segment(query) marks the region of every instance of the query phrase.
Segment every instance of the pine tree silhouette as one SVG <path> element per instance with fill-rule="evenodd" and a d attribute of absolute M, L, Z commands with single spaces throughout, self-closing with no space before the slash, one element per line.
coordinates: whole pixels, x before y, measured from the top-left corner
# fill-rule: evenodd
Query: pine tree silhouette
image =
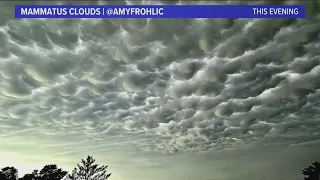
<path fill-rule="evenodd" d="M 26 174 L 22 177 L 18 179 L 18 170 L 13 167 L 5 167 L 0 170 L 0 180 L 63 180 L 107 180 L 111 176 L 111 172 L 107 174 L 107 170 L 106 170 L 108 166 L 95 164 L 95 160 L 90 155 L 86 159 L 82 159 L 80 164 L 77 164 L 77 167 L 73 170 L 71 174 L 70 174 L 62 169 L 57 167 L 57 165 L 53 164 L 49 164 L 44 166 L 40 171 L 35 170 L 31 173 Z"/>
<path fill-rule="evenodd" d="M 320 180 L 320 163 L 318 162 L 313 162 L 315 163 L 311 163 L 313 164 L 307 168 L 306 168 L 302 170 L 304 175 L 307 176 L 303 179 L 308 180 Z"/>
<path fill-rule="evenodd" d="M 69 175 L 67 179 L 72 180 L 107 180 L 111 175 L 111 173 L 107 174 L 106 171 L 106 170 L 108 166 L 102 165 L 104 166 L 100 166 L 97 164 L 93 164 L 95 163 L 95 159 L 94 159 L 90 156 L 88 156 L 86 160 L 82 159 L 81 164 L 77 164 L 77 168 L 76 168 L 73 170 L 71 175 Z"/>

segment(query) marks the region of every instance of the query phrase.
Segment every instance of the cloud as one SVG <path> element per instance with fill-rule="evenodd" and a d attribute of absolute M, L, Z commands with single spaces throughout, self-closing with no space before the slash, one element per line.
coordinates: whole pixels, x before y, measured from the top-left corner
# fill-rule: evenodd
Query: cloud
<path fill-rule="evenodd" d="M 247 147 L 271 147 L 304 146 L 315 143 L 319 137 L 319 108 L 320 83 L 319 78 L 320 72 L 319 15 L 307 19 L 154 19 L 142 20 L 138 19 L 64 20 L 9 20 L 0 29 L 0 112 L 1 136 L 10 136 L 24 129 L 31 129 L 36 133 L 53 138 L 63 133 L 65 143 L 79 134 L 103 142 L 113 139 L 120 143 L 114 147 L 125 147 L 129 149 L 139 149 L 146 152 L 163 152 L 168 153 L 218 151 L 224 149 L 237 149 Z"/>
<path fill-rule="evenodd" d="M 218 19 L 170 20 L 151 19 L 147 20 L 63 20 L 49 21 L 15 20 L 2 27 L 1 36 L 4 47 L 1 65 L 1 98 L 2 120 L 9 126 L 33 127 L 44 133 L 51 128 L 53 135 L 58 134 L 63 127 L 85 133 L 89 136 L 98 137 L 103 139 L 121 133 L 140 138 L 136 134 L 153 134 L 156 139 L 161 140 L 162 145 L 149 140 L 140 147 L 148 146 L 164 151 L 198 151 L 230 146 L 234 148 L 234 141 L 246 142 L 267 141 L 271 138 L 277 138 L 276 143 L 302 127 L 306 127 L 306 132 L 312 130 L 306 124 L 315 121 L 315 114 L 318 105 L 313 98 L 318 94 L 319 88 L 318 76 L 320 71 L 317 53 L 314 49 L 318 47 L 316 35 L 320 27 L 314 16 L 314 20 L 253 20 L 245 19 L 223 20 Z M 59 32 L 49 28 L 56 25 L 63 27 Z M 312 140 L 314 136 L 310 136 L 295 143 Z M 75 26 L 79 27 L 76 31 L 72 31 Z M 294 121 L 287 118 L 294 117 Z M 19 119 L 19 123 L 12 122 Z"/>

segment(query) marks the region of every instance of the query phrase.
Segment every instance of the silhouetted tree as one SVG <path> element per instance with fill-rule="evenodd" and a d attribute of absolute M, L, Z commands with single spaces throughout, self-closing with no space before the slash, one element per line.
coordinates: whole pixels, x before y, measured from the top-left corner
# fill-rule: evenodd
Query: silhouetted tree
<path fill-rule="evenodd" d="M 40 171 L 36 170 L 32 171 L 34 172 L 30 174 L 26 174 L 21 178 L 18 180 L 60 180 L 67 175 L 67 171 L 63 171 L 62 169 L 57 167 L 57 165 L 53 164 L 49 164 L 51 165 L 45 165 Z"/>
<path fill-rule="evenodd" d="M 111 175 L 111 173 L 107 174 L 106 171 L 106 170 L 108 166 L 102 165 L 104 166 L 100 166 L 97 164 L 93 164 L 95 163 L 95 159 L 94 159 L 90 156 L 88 156 L 86 160 L 82 159 L 81 164 L 77 164 L 77 168 L 74 168 L 71 175 L 69 175 L 67 179 L 74 180 L 80 180 L 78 179 L 85 180 L 107 180 Z"/>
<path fill-rule="evenodd" d="M 320 180 L 320 164 L 319 162 L 315 162 L 311 164 L 313 165 L 311 166 L 309 166 L 309 167 L 302 170 L 304 175 L 307 176 L 303 179 L 308 180 Z"/>
<path fill-rule="evenodd" d="M 5 174 L 1 171 L 0 172 L 0 179 L 3 180 L 1 179 L 6 179 L 6 178 Z"/>
<path fill-rule="evenodd" d="M 71 174 L 67 175 L 68 173 L 67 171 L 61 170 L 63 169 L 57 167 L 57 165 L 53 164 L 45 165 L 40 171 L 36 170 L 35 170 L 31 173 L 26 174 L 22 177 L 18 179 L 18 171 L 16 168 L 12 167 L 6 167 L 1 169 L 0 172 L 0 180 L 59 180 L 63 179 L 76 180 L 107 180 L 111 175 L 111 173 L 107 174 L 107 166 L 104 165 L 100 166 L 97 164 L 95 164 L 95 158 L 94 160 L 91 156 L 87 156 L 86 160 L 82 159 L 80 164 L 77 164 L 77 167 L 73 170 Z"/>
<path fill-rule="evenodd" d="M 17 180 L 18 176 L 18 170 L 16 168 L 12 167 L 5 167 L 1 169 L 0 177 L 3 178 L 5 179 L 3 180 Z"/>
<path fill-rule="evenodd" d="M 38 174 L 38 170 L 34 170 L 31 174 L 27 173 L 29 174 L 25 174 L 22 178 L 19 178 L 19 180 L 37 180 L 37 177 L 39 180 Z"/>
<path fill-rule="evenodd" d="M 18 179 L 20 180 L 36 180 L 36 176 L 33 174 L 26 174 L 21 178 Z"/>
<path fill-rule="evenodd" d="M 59 180 L 66 176 L 67 175 L 67 171 L 62 170 L 62 169 L 57 167 L 57 165 L 53 164 L 49 164 L 51 165 L 46 165 L 42 168 L 38 174 L 39 180 Z"/>

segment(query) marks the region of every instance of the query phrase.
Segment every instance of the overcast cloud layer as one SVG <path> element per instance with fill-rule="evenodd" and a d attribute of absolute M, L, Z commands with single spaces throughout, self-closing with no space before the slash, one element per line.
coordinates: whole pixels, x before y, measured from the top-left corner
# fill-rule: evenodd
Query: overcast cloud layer
<path fill-rule="evenodd" d="M 88 19 L 58 20 L 30 19 L 16 20 L 7 18 L 13 14 L 8 9 L 0 20 L 0 155 L 9 163 L 19 163 L 18 168 L 32 163 L 36 169 L 45 163 L 56 162 L 67 168 L 72 167 L 77 161 L 90 153 L 102 163 L 107 163 L 115 174 L 112 180 L 159 179 L 215 179 L 219 180 L 248 179 L 302 179 L 300 170 L 320 156 L 317 151 L 320 135 L 320 17 L 318 12 L 310 12 L 309 19 L 104 19 L 96 20 Z M 9 5 L 4 6 L 7 10 Z"/>

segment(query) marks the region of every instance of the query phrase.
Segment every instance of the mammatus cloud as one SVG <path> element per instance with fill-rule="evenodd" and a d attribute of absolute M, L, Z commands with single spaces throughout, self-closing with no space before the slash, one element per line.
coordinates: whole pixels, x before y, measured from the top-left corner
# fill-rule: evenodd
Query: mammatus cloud
<path fill-rule="evenodd" d="M 57 154 L 72 156 L 73 153 L 93 150 L 106 152 L 142 150 L 146 158 L 138 160 L 129 155 L 113 156 L 123 164 L 130 164 L 127 159 L 143 162 L 146 167 L 167 164 L 149 153 L 164 152 L 166 157 L 171 153 L 207 152 L 209 161 L 213 160 L 220 165 L 227 163 L 222 157 L 209 154 L 223 150 L 256 149 L 293 147 L 297 148 L 308 147 L 319 144 L 320 78 L 320 17 L 317 11 L 307 19 L 102 19 L 96 20 L 76 19 L 38 20 L 0 18 L 0 136 L 3 144 L 9 153 L 24 143 L 24 152 L 32 152 L 37 144 L 49 146 L 51 151 L 44 151 L 43 156 L 53 151 L 58 147 L 63 150 Z M 197 159 L 200 164 L 196 172 L 200 174 L 205 171 L 212 172 L 209 168 L 216 167 L 216 178 L 223 178 L 231 165 L 225 164 L 226 169 L 221 169 L 217 166 L 201 164 L 202 160 Z M 235 171 L 246 177 L 248 172 L 239 162 L 247 161 L 249 157 L 258 159 L 258 154 L 243 152 L 243 159 L 238 155 L 233 160 L 238 167 Z M 279 167 L 261 154 L 260 161 L 252 162 L 247 168 L 253 169 L 268 164 L 272 167 Z M 282 157 L 294 158 L 298 151 L 291 149 Z M 197 167 L 181 163 L 181 167 L 192 169 Z M 36 137 L 38 141 L 32 141 L 26 137 Z M 146 179 L 155 178 L 151 172 Z M 184 172 L 181 172 L 181 178 L 186 178 Z M 281 163 L 291 163 L 285 159 Z M 205 179 L 203 173 L 200 179 Z M 196 158 L 190 155 L 189 159 Z"/>
<path fill-rule="evenodd" d="M 282 144 L 284 146 L 315 142 L 320 136 L 319 127 L 320 67 L 319 50 L 320 30 L 319 15 L 306 19 L 154 19 L 46 20 L 9 20 L 0 28 L 0 65 L 0 111 L 1 135 L 13 133 L 22 129 L 33 129 L 42 133 L 54 136 L 61 133 L 83 133 L 93 138 L 102 140 L 113 137 L 132 137 L 131 143 L 144 150 L 170 152 L 184 151 L 182 152 L 201 151 L 265 144 L 272 145 Z"/>

